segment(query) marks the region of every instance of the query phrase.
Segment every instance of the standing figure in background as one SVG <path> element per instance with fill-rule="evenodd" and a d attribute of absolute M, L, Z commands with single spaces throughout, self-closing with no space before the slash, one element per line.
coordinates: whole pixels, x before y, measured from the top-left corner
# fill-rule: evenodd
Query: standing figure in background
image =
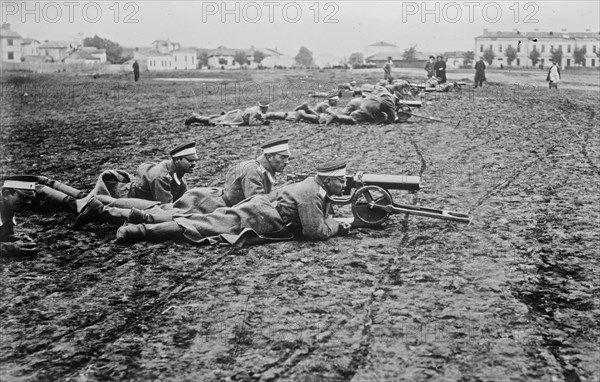
<path fill-rule="evenodd" d="M 478 61 L 475 65 L 474 70 L 475 68 L 475 77 L 474 81 L 475 83 L 475 87 L 479 87 L 478 86 L 482 87 L 483 82 L 486 81 L 485 72 L 485 67 L 486 69 L 483 59 L 484 58 L 480 56 Z"/>
<path fill-rule="evenodd" d="M 553 87 L 557 89 L 557 85 L 560 81 L 561 79 L 561 75 L 560 70 L 557 64 L 553 61 L 552 65 L 549 70 L 546 81 L 549 81 L 549 89 L 553 88 Z"/>
<path fill-rule="evenodd" d="M 443 56 L 439 55 L 441 56 L 437 56 L 437 60 L 434 66 L 435 72 L 436 77 L 437 77 L 440 84 L 447 82 L 446 71 L 446 64 L 443 58 Z"/>
<path fill-rule="evenodd" d="M 435 75 L 435 71 L 434 67 L 435 63 L 435 57 L 433 56 L 429 56 L 429 59 L 424 68 L 427 73 L 427 75 L 428 79 L 433 77 Z"/>
<path fill-rule="evenodd" d="M 137 61 L 138 60 L 135 60 L 132 66 L 134 75 L 134 80 L 136 83 L 139 79 L 139 65 Z"/>
<path fill-rule="evenodd" d="M 389 81 L 387 82 L 392 83 L 393 79 L 392 74 L 392 70 L 393 64 L 392 57 L 388 57 L 388 61 L 384 64 L 383 68 L 384 72 L 384 80 Z"/>

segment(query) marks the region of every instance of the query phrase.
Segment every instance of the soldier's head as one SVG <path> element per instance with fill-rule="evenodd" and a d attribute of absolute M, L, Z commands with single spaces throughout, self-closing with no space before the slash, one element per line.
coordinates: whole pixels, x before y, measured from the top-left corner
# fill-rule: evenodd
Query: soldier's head
<path fill-rule="evenodd" d="M 289 149 L 289 139 L 281 138 L 277 139 L 274 139 L 267 142 L 261 146 L 265 157 L 274 171 L 277 172 L 282 172 L 289 163 L 291 153 Z"/>
<path fill-rule="evenodd" d="M 265 100 L 261 101 L 260 101 L 258 105 L 260 109 L 261 113 L 266 114 L 269 108 L 269 102 Z"/>
<path fill-rule="evenodd" d="M 317 166 L 317 181 L 325 190 L 328 195 L 334 195 L 339 196 L 343 195 L 343 190 L 346 184 L 346 163 L 343 161 L 335 161 L 333 162 L 325 163 Z"/>
<path fill-rule="evenodd" d="M 334 96 L 329 96 L 327 99 L 327 101 L 329 105 L 334 107 L 337 106 L 339 99 L 340 98 L 336 95 L 332 95 Z"/>
<path fill-rule="evenodd" d="M 181 176 L 187 173 L 191 173 L 195 167 L 198 158 L 195 146 L 195 142 L 190 142 L 178 146 L 170 151 L 170 156 L 171 156 L 176 173 Z"/>
<path fill-rule="evenodd" d="M 443 56 L 439 55 L 438 57 L 437 55 L 437 60 L 438 62 L 443 61 Z"/>
<path fill-rule="evenodd" d="M 433 63 L 435 59 L 435 57 L 433 56 L 429 56 L 429 61 Z"/>
<path fill-rule="evenodd" d="M 352 80 L 352 82 L 351 80 L 349 84 L 353 87 L 356 86 L 357 82 L 356 84 L 356 81 Z"/>
<path fill-rule="evenodd" d="M 18 211 L 24 207 L 27 203 L 31 203 L 36 196 L 35 189 L 37 177 L 24 175 L 22 176 L 12 176 L 3 178 L 2 193 L 2 203 L 5 208 L 10 211 Z"/>

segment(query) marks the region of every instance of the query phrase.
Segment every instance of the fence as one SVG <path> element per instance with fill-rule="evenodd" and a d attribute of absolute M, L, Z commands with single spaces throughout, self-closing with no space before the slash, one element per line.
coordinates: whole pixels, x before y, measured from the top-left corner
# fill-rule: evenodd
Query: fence
<path fill-rule="evenodd" d="M 9 71 L 30 71 L 38 73 L 74 72 L 75 73 L 119 73 L 132 71 L 131 65 L 119 64 L 95 63 L 88 64 L 84 63 L 56 63 L 34 62 L 18 62 L 14 63 L 2 62 L 0 65 L 0 69 L 2 72 Z"/>

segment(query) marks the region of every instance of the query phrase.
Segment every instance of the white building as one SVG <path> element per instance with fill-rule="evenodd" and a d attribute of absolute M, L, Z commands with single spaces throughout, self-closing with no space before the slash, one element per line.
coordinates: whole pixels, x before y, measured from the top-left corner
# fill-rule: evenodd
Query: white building
<path fill-rule="evenodd" d="M 152 44 L 152 48 L 136 48 L 133 52 L 133 58 L 138 61 L 141 70 L 157 71 L 180 70 L 197 69 L 196 51 L 191 49 L 181 49 L 180 44 L 166 40 L 155 40 Z"/>
<path fill-rule="evenodd" d="M 21 49 L 21 55 L 22 57 L 31 56 L 38 56 L 39 54 L 39 49 L 40 41 L 37 40 L 32 38 L 24 38 L 23 40 L 22 38 Z"/>
<path fill-rule="evenodd" d="M 10 24 L 5 23 L 0 26 L 0 51 L 1 53 L 0 62 L 21 62 L 21 48 L 22 38 L 19 33 L 15 32 L 10 29 Z"/>
<path fill-rule="evenodd" d="M 532 63 L 529 56 L 533 50 L 537 50 L 540 54 L 538 65 L 545 67 L 550 66 L 549 61 L 553 49 L 561 49 L 563 53 L 560 65 L 566 67 L 575 66 L 573 53 L 576 48 L 586 47 L 585 61 L 582 66 L 595 67 L 599 65 L 597 53 L 600 49 L 600 32 L 567 32 L 565 28 L 558 32 L 540 32 L 536 30 L 532 32 L 522 32 L 515 30 L 511 32 L 490 32 L 485 28 L 483 34 L 475 38 L 475 61 L 487 50 L 491 50 L 495 56 L 491 66 L 509 65 L 505 55 L 506 49 L 510 46 L 514 47 L 517 53 L 517 57 L 511 66 L 524 67 L 531 67 Z"/>

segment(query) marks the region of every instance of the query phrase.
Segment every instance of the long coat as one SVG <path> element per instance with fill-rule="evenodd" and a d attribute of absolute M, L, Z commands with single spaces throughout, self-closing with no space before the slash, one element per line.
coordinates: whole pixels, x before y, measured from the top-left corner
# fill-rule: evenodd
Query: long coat
<path fill-rule="evenodd" d="M 481 81 L 486 81 L 485 72 L 485 68 L 486 68 L 484 63 L 483 60 L 479 60 L 475 65 L 475 77 L 474 81 L 477 83 Z"/>
<path fill-rule="evenodd" d="M 256 195 L 232 207 L 220 208 L 209 214 L 196 214 L 185 217 L 174 217 L 175 222 L 184 230 L 184 235 L 188 240 L 199 243 L 221 241 L 241 245 L 248 242 L 248 238 L 253 238 L 250 242 L 260 241 L 270 237 L 282 237 L 291 238 L 290 233 L 300 234 L 310 240 L 324 240 L 337 234 L 339 230 L 339 223 L 326 215 L 330 205 L 324 189 L 316 182 L 315 178 L 308 178 L 301 182 L 288 185 L 274 191 L 268 195 Z"/>
<path fill-rule="evenodd" d="M 447 82 L 446 71 L 446 63 L 443 61 L 436 61 L 434 67 L 436 75 L 436 77 L 441 79 L 438 83 L 443 83 Z"/>

